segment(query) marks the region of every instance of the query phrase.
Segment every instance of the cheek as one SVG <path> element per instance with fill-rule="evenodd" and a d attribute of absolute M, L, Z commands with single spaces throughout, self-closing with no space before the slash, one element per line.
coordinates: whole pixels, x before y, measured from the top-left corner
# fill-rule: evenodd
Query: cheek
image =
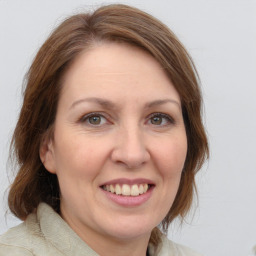
<path fill-rule="evenodd" d="M 187 143 L 186 138 L 181 138 L 183 139 L 177 138 L 179 139 L 173 139 L 169 141 L 167 140 L 160 144 L 155 153 L 155 157 L 157 158 L 158 168 L 162 175 L 166 178 L 180 177 L 181 172 L 182 172 L 186 157 L 187 151 Z"/>
<path fill-rule="evenodd" d="M 73 136 L 67 137 L 58 140 L 58 145 L 56 145 L 55 156 L 57 164 L 56 166 L 58 175 L 61 179 L 61 176 L 70 176 L 71 179 L 77 178 L 82 179 L 87 179 L 91 180 L 100 170 L 108 154 L 107 146 L 106 143 L 100 143 L 92 139 L 88 139 L 88 136 L 77 136 Z"/>
<path fill-rule="evenodd" d="M 58 177 L 62 199 L 63 201 L 68 202 L 76 204 L 79 200 L 77 202 L 77 198 L 83 198 L 84 201 L 86 201 L 85 195 L 92 193 L 91 188 L 95 186 L 93 186 L 94 182 L 102 167 L 102 163 L 101 160 L 103 157 L 104 152 L 102 152 L 102 148 L 97 149 L 95 145 L 89 141 L 82 140 L 81 137 L 78 141 L 74 136 L 71 141 L 66 138 L 60 141 L 59 142 L 56 152 L 57 167 L 56 173 Z"/>

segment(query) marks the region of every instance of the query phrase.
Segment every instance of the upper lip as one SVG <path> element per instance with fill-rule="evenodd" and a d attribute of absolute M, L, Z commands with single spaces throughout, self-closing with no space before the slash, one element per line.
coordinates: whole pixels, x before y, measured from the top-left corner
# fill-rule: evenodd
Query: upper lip
<path fill-rule="evenodd" d="M 121 185 L 122 184 L 132 185 L 137 184 L 147 184 L 154 185 L 154 182 L 151 180 L 143 178 L 131 179 L 123 178 L 120 178 L 116 179 L 110 180 L 100 185 L 100 186 L 119 184 Z"/>

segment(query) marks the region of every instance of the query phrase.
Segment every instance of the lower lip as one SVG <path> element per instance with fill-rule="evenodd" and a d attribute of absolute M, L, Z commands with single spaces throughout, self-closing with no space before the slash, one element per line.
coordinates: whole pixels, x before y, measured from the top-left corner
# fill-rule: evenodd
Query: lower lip
<path fill-rule="evenodd" d="M 122 206 L 129 207 L 139 206 L 143 204 L 149 200 L 152 194 L 154 187 L 152 186 L 146 193 L 136 196 L 127 196 L 117 195 L 113 193 L 106 191 L 102 189 L 102 190 L 107 197 L 115 203 Z"/>

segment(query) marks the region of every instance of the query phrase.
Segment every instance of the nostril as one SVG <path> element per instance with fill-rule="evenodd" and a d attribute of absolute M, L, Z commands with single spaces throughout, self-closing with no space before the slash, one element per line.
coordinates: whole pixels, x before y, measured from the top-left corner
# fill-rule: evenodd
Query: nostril
<path fill-rule="evenodd" d="M 129 130 L 127 126 L 121 134 L 121 131 L 115 143 L 114 147 L 111 153 L 111 157 L 114 162 L 119 164 L 123 164 L 127 169 L 136 169 L 147 162 L 150 158 L 150 155 L 144 140 L 143 137 L 143 133 L 142 135 L 140 130 L 134 130 L 134 124 Z"/>
<path fill-rule="evenodd" d="M 119 150 L 116 150 L 116 151 L 112 153 L 112 159 L 115 163 L 124 165 L 127 169 L 136 169 L 147 163 L 150 158 L 148 154 L 146 152 L 142 154 L 138 153 L 128 154 L 123 151 Z"/>

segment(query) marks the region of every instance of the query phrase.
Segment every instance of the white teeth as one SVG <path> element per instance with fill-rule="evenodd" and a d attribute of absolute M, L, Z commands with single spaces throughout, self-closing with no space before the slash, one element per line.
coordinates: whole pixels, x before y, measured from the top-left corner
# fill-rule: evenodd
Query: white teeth
<path fill-rule="evenodd" d="M 115 189 L 113 185 L 111 183 L 110 188 L 110 192 L 113 193 L 115 192 Z"/>
<path fill-rule="evenodd" d="M 129 196 L 131 195 L 131 190 L 129 185 L 125 184 L 122 186 L 122 195 Z"/>
<path fill-rule="evenodd" d="M 141 183 L 139 186 L 139 194 L 143 194 L 144 192 L 144 187 Z"/>
<path fill-rule="evenodd" d="M 147 192 L 149 188 L 149 185 L 147 184 L 134 184 L 130 186 L 131 185 L 125 184 L 121 185 L 117 184 L 116 185 L 112 184 L 108 185 L 104 185 L 102 188 L 106 191 L 119 195 L 128 196 L 138 196 Z"/>
<path fill-rule="evenodd" d="M 144 188 L 144 194 L 148 189 L 148 184 L 144 184 L 143 190 Z"/>
<path fill-rule="evenodd" d="M 119 195 L 122 193 L 122 190 L 119 184 L 118 183 L 115 187 L 115 192 L 118 196 Z M 108 191 L 109 191 L 109 190 L 108 189 Z"/>
<path fill-rule="evenodd" d="M 141 193 L 139 193 L 139 189 L 137 184 L 133 184 L 135 185 L 132 185 L 131 190 L 131 195 L 133 196 L 137 196 Z"/>

